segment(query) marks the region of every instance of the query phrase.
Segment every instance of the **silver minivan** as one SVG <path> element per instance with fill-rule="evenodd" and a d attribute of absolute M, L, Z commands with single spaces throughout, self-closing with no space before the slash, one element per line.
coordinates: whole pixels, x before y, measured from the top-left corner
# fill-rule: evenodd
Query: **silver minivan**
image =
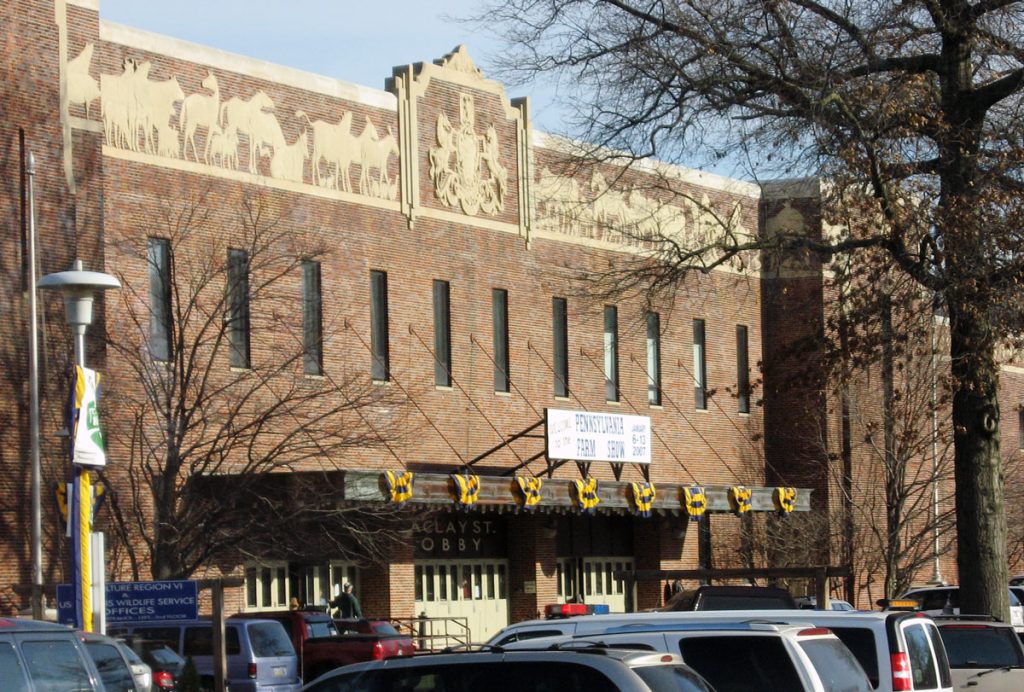
<path fill-rule="evenodd" d="M 232 692 L 295 692 L 301 688 L 298 660 L 290 639 L 280 623 L 272 620 L 242 619 L 228 618 L 225 623 L 227 663 L 227 681 Z M 191 621 L 118 623 L 107 628 L 113 636 L 131 635 L 166 645 L 187 660 L 191 659 L 200 676 L 203 687 L 211 690 L 213 686 L 213 630 L 210 620 Z"/>
<path fill-rule="evenodd" d="M 14 618 L 0 618 L 0 684 L 5 692 L 92 692 L 105 690 L 98 671 L 76 632 L 65 626 L 53 623 Z"/>

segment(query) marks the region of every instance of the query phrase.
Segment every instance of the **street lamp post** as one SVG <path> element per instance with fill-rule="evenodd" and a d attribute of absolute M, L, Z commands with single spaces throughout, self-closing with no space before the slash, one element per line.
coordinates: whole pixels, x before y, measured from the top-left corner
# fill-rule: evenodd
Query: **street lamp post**
<path fill-rule="evenodd" d="M 73 491 L 69 500 L 68 519 L 72 527 L 73 578 L 76 606 L 76 624 L 86 632 L 94 629 L 91 616 L 92 598 L 89 592 L 91 561 L 91 486 L 87 468 L 77 463 L 72 463 L 73 475 Z M 38 288 L 59 290 L 64 298 L 66 319 L 74 334 L 75 364 L 84 370 L 86 350 L 85 333 L 92 320 L 93 295 L 96 291 L 121 287 L 115 277 L 99 272 L 85 271 L 81 260 L 75 260 L 72 270 L 47 275 L 41 278 L 37 284 Z M 102 601 L 99 605 L 101 629 L 104 620 Z M 103 597 L 102 591 L 99 595 L 101 602 Z"/>

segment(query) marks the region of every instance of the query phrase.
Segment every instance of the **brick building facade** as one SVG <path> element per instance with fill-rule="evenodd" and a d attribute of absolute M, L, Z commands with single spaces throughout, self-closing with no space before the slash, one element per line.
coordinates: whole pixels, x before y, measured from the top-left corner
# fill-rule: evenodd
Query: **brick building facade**
<path fill-rule="evenodd" d="M 671 306 L 624 299 L 611 306 L 581 297 L 577 278 L 639 256 L 645 222 L 703 236 L 724 220 L 732 232 L 756 234 L 796 212 L 810 228 L 818 227 L 814 199 L 694 171 L 644 166 L 619 179 L 617 168 L 570 169 L 569 144 L 531 130 L 528 106 L 479 72 L 463 48 L 432 62 L 397 68 L 382 90 L 348 84 L 105 22 L 96 0 L 12 0 L 3 9 L 2 57 L 5 74 L 0 150 L 4 166 L 2 282 L 10 317 L 0 327 L 6 381 L 0 401 L 0 516 L 9 538 L 0 544 L 0 611 L 24 609 L 30 582 L 27 450 L 25 153 L 35 153 L 41 275 L 66 269 L 74 258 L 120 277 L 125 289 L 102 300 L 97 319 L 111 341 L 90 337 L 89 363 L 107 376 L 108 482 L 119 503 L 141 508 L 139 529 L 118 534 L 102 515 L 113 578 L 153 577 L 144 537 L 153 516 L 153 496 L 132 492 L 132 403 L 145 398 L 146 358 L 162 363 L 154 337 L 154 254 L 167 242 L 181 267 L 242 250 L 253 304 L 245 306 L 245 331 L 222 330 L 231 347 L 216 353 L 210 378 L 221 383 L 272 371 L 252 406 L 271 409 L 283 386 L 308 392 L 344 381 L 364 392 L 388 390 L 402 405 L 350 413 L 354 426 L 394 432 L 387 444 L 340 446 L 330 454 L 290 458 L 264 472 L 339 473 L 336 502 L 387 504 L 384 471 L 415 473 L 414 502 L 438 513 L 412 526 L 407 542 L 384 562 L 314 553 L 218 554 L 189 576 L 243 575 L 247 585 L 229 594 L 228 609 L 281 607 L 293 596 L 318 604 L 344 581 L 355 581 L 366 612 L 395 617 L 488 614 L 470 625 L 481 636 L 500 623 L 535 616 L 546 604 L 577 596 L 621 608 L 625 594 L 615 571 L 734 564 L 740 521 L 728 511 L 728 487 L 754 488 L 754 509 L 772 512 L 773 487 L 796 486 L 798 511 L 825 514 L 840 502 L 819 440 L 830 438 L 838 423 L 820 382 L 793 387 L 793 344 L 824 332 L 826 290 L 821 267 L 775 271 L 753 257 L 686 283 Z M 650 466 L 546 464 L 543 440 L 521 434 L 542 420 L 546 408 L 649 416 L 652 432 Z M 59 412 L 69 355 L 58 301 L 45 300 L 43 386 L 43 477 L 47 495 L 67 469 Z M 43 503 L 46 592 L 67 578 L 66 553 L 56 508 Z M 277 277 L 274 260 L 260 265 L 239 220 L 245 211 L 254 226 L 267 222 L 268 255 L 312 258 Z M 600 482 L 602 504 L 591 516 L 574 509 L 573 484 L 585 471 Z M 706 544 L 687 518 L 682 487 L 707 487 Z M 480 476 L 479 502 L 458 511 L 447 487 L 455 472 Z M 513 486 L 516 475 L 544 477 L 544 498 L 535 512 L 524 510 Z M 645 481 L 658 489 L 652 518 L 638 517 L 630 483 Z M 245 453 L 235 448 L 210 475 L 240 479 L 247 469 Z M 212 310 L 236 308 L 222 278 L 197 304 Z M 310 286 L 320 303 L 318 348 L 308 349 Z M 642 581 L 635 597 L 640 608 L 658 605 L 662 584 Z M 1014 379 L 1003 410 L 1018 406 Z M 633 224 L 638 242 L 613 229 Z M 273 442 L 259 438 L 256 457 Z"/>

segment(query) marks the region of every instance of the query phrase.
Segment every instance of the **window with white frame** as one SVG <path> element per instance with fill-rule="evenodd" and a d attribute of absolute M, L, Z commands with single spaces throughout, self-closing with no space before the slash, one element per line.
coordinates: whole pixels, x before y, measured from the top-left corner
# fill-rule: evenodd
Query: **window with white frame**
<path fill-rule="evenodd" d="M 246 610 L 264 610 L 284 608 L 288 606 L 290 595 L 287 564 L 282 562 L 252 565 L 247 566 L 245 570 Z"/>
<path fill-rule="evenodd" d="M 359 596 L 359 588 L 357 580 L 358 570 L 354 564 L 342 561 L 332 561 L 326 563 L 304 566 L 301 570 L 301 581 L 304 587 L 303 598 L 305 605 L 315 607 L 326 607 L 341 591 L 344 583 L 351 583 Z"/>

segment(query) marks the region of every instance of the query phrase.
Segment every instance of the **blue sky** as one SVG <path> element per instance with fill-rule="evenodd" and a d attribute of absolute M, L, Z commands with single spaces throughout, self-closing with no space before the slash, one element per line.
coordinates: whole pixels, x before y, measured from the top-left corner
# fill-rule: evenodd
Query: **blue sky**
<path fill-rule="evenodd" d="M 500 48 L 496 39 L 456 20 L 478 10 L 481 0 L 381 0 L 374 2 L 339 0 L 175 0 L 156 2 L 149 0 L 100 0 L 100 14 L 104 19 L 370 87 L 381 88 L 394 66 L 438 59 L 462 42 L 478 66 L 487 71 L 487 62 Z M 530 96 L 534 121 L 542 130 L 557 131 L 557 112 L 543 88 L 512 88 L 508 96 Z"/>

